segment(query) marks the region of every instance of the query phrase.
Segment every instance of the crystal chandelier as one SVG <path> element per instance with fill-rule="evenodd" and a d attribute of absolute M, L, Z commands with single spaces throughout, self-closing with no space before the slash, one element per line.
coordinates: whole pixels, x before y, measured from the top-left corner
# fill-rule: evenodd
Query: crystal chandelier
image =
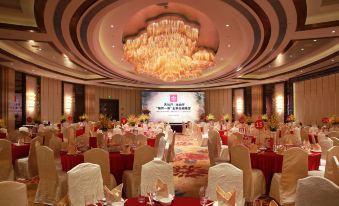
<path fill-rule="evenodd" d="M 128 38 L 123 47 L 125 56 L 129 63 L 134 65 L 137 73 L 151 76 L 167 82 L 174 82 L 180 80 L 187 80 L 194 79 L 200 76 L 204 70 L 213 65 L 214 61 L 214 52 L 210 50 L 203 48 L 197 46 L 199 31 L 198 29 L 186 24 L 182 20 L 166 19 L 148 25 L 145 31 L 135 38 Z"/>

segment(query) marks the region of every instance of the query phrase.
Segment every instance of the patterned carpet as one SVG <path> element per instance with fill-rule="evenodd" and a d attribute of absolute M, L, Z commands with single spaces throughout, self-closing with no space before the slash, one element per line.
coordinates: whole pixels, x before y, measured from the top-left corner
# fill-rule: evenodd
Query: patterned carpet
<path fill-rule="evenodd" d="M 194 197 L 199 197 L 199 190 L 201 186 L 207 186 L 207 179 L 209 164 L 208 151 L 207 147 L 199 147 L 196 141 L 188 136 L 179 134 L 177 134 L 176 139 L 176 144 L 175 148 L 176 152 L 176 157 L 174 162 L 172 163 L 174 172 L 174 179 L 176 194 L 177 196 Z M 39 180 L 37 177 L 30 180 L 18 180 L 18 181 L 26 184 L 28 189 L 29 206 L 37 206 L 41 204 L 34 204 L 34 199 L 37 186 Z M 268 204 L 271 199 L 266 196 L 260 198 L 261 206 L 268 206 Z M 250 203 L 245 205 L 251 205 Z"/>

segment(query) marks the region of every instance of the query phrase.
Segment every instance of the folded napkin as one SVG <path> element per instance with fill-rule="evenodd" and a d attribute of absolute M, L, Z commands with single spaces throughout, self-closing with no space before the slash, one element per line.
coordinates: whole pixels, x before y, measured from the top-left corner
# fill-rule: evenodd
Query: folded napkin
<path fill-rule="evenodd" d="M 109 202 L 118 202 L 122 201 L 122 193 L 123 183 L 121 183 L 121 184 L 111 190 L 109 190 L 105 185 L 104 187 L 104 191 L 106 199 Z"/>
<path fill-rule="evenodd" d="M 235 191 L 230 192 L 226 192 L 219 186 L 217 186 L 216 189 L 216 193 L 218 204 L 218 206 L 235 206 L 235 195 L 236 197 Z"/>
<path fill-rule="evenodd" d="M 162 198 L 167 198 L 169 195 L 168 191 L 168 187 L 166 183 L 164 183 L 161 179 L 157 179 L 156 186 L 156 191 L 157 197 Z"/>
<path fill-rule="evenodd" d="M 249 148 L 250 153 L 257 153 L 258 151 L 258 146 L 255 144 L 251 144 L 250 143 Z"/>

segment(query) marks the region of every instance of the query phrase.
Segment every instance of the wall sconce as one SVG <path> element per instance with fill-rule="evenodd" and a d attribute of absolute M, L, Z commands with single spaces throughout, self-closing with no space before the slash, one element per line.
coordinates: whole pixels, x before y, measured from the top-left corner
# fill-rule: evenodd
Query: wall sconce
<path fill-rule="evenodd" d="M 239 97 L 236 101 L 236 108 L 237 114 L 242 114 L 244 110 L 243 104 L 243 100 L 240 98 Z"/>
<path fill-rule="evenodd" d="M 72 97 L 70 96 L 66 96 L 65 98 L 64 107 L 65 113 L 69 114 L 71 113 L 72 105 Z"/>
<path fill-rule="evenodd" d="M 26 93 L 26 107 L 27 111 L 31 113 L 34 112 L 35 108 L 36 98 L 36 96 L 34 92 L 30 92 Z"/>
<path fill-rule="evenodd" d="M 280 95 L 276 97 L 276 112 L 280 114 L 284 111 L 284 100 L 282 96 Z"/>

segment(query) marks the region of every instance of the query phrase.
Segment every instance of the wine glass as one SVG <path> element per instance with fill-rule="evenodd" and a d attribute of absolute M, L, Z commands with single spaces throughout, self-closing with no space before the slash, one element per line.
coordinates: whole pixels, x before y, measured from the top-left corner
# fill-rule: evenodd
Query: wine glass
<path fill-rule="evenodd" d="M 204 206 L 206 204 L 208 200 L 207 196 L 206 195 L 206 189 L 203 185 L 201 188 L 200 186 L 199 193 L 200 201 L 200 205 Z"/>

